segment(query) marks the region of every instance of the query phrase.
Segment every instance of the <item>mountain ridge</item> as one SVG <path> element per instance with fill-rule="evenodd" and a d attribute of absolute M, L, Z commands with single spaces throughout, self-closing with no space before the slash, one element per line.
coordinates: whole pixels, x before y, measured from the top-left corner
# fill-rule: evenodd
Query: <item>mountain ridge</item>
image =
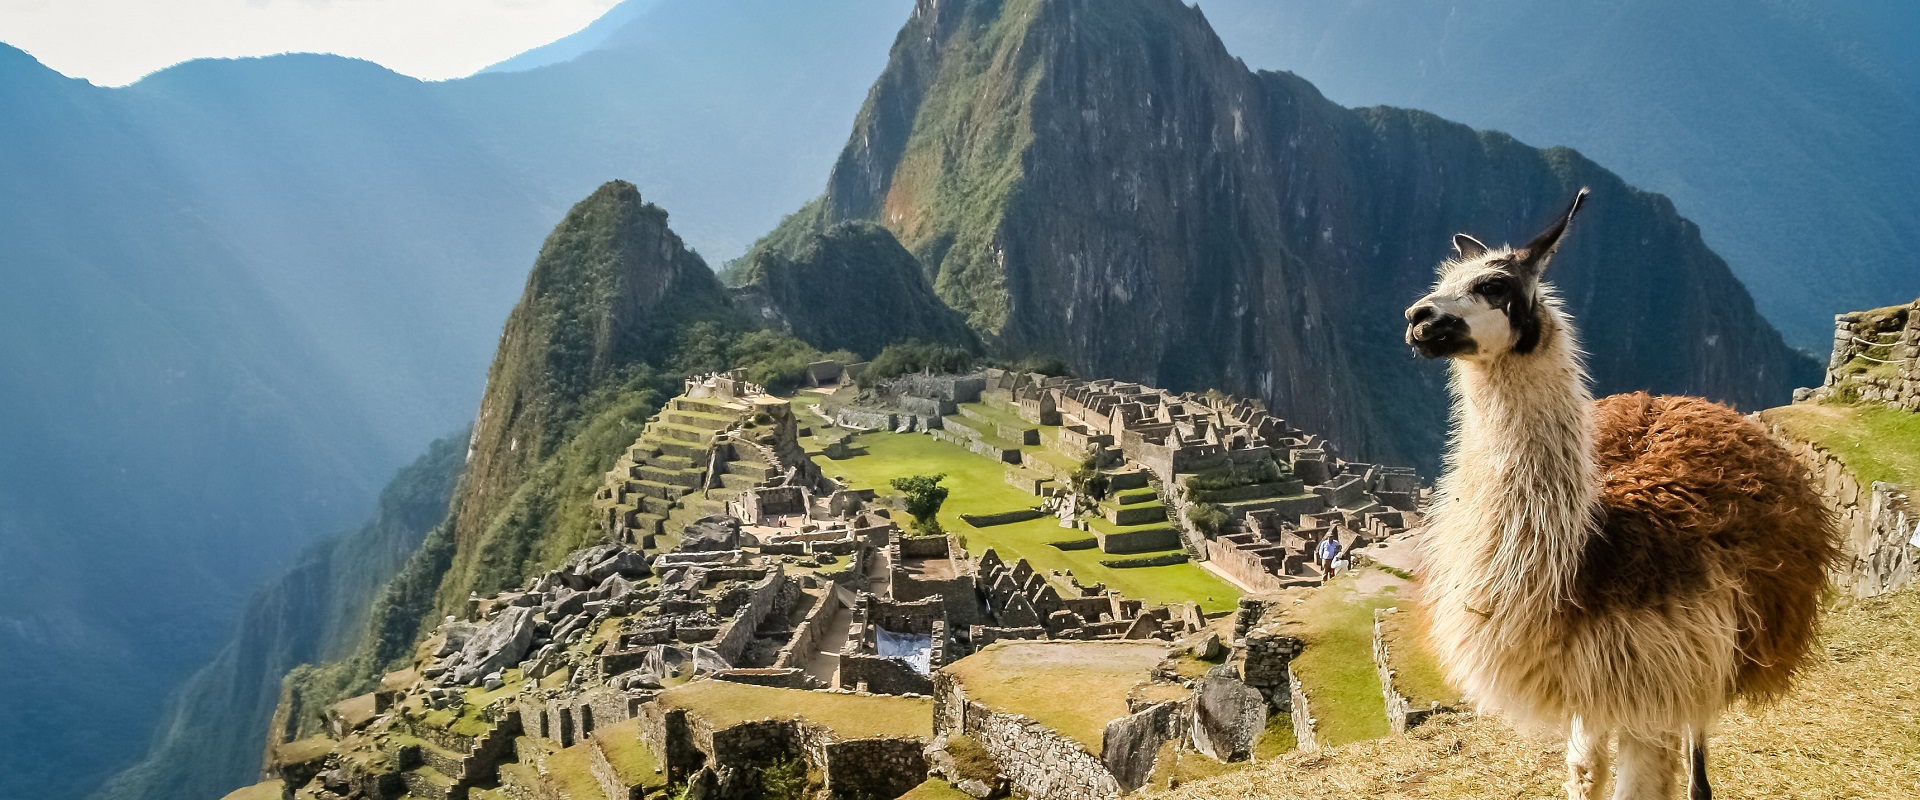
<path fill-rule="evenodd" d="M 1226 50 L 1199 10 L 1168 2 L 1116 3 L 1099 12 L 1072 0 L 1010 0 L 1004 3 L 920 3 L 857 122 L 820 202 L 786 224 L 806 228 L 864 219 L 886 225 L 929 267 L 938 293 L 999 348 L 1060 356 L 1080 371 L 1184 389 L 1216 388 L 1256 396 L 1369 457 L 1433 465 L 1438 457 L 1445 404 L 1440 377 L 1412 362 L 1399 340 L 1399 312 L 1427 285 L 1453 231 L 1521 240 L 1581 184 L 1595 187 L 1594 209 L 1561 257 L 1555 276 L 1589 330 L 1596 380 L 1604 392 L 1638 388 L 1706 394 L 1751 406 L 1781 401 L 1816 365 L 1788 350 L 1726 268 L 1665 198 L 1640 192 L 1569 149 L 1534 150 L 1504 134 L 1478 132 L 1418 110 L 1339 108 L 1297 75 L 1249 71 Z M 1687 276 L 1686 292 L 1676 289 L 1648 260 Z M 1663 335 L 1640 330 L 1656 314 L 1668 318 Z M 1312 377 L 1288 366 L 1302 362 L 1327 365 Z M 1157 336 L 1115 336 L 1122 331 L 1156 330 Z M 1613 280 L 1603 291 L 1600 263 Z"/>

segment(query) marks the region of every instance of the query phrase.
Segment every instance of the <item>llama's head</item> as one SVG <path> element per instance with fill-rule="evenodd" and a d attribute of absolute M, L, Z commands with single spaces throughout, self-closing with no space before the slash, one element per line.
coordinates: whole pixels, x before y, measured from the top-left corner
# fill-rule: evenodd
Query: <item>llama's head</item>
<path fill-rule="evenodd" d="M 1589 190 L 1581 188 L 1569 206 L 1548 228 L 1524 246 L 1490 248 L 1465 232 L 1452 237 L 1456 256 L 1442 263 L 1434 290 L 1406 310 L 1406 342 L 1429 359 L 1445 357 L 1490 361 L 1508 355 L 1524 355 L 1536 351 L 1551 310 L 1546 307 L 1547 291 L 1539 280 Z"/>

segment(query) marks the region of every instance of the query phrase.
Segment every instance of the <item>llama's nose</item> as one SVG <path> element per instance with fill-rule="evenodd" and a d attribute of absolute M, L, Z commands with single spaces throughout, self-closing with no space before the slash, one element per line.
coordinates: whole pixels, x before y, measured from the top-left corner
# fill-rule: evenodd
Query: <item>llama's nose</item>
<path fill-rule="evenodd" d="M 1416 326 L 1432 318 L 1437 312 L 1433 305 L 1426 303 L 1419 303 L 1409 308 L 1406 313 L 1406 317 L 1410 326 Z"/>

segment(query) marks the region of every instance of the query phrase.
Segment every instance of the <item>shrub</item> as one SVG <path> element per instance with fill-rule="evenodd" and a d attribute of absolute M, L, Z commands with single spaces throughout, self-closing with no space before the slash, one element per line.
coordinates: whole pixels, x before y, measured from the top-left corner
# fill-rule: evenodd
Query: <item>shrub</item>
<path fill-rule="evenodd" d="M 761 773 L 762 796 L 768 800 L 803 800 L 807 795 L 810 788 L 810 780 L 805 762 L 799 759 L 782 759 L 763 769 Z"/>
<path fill-rule="evenodd" d="M 1195 504 L 1187 512 L 1187 518 L 1199 531 L 1210 537 L 1216 535 L 1229 518 L 1224 508 L 1216 504 L 1203 502 Z"/>

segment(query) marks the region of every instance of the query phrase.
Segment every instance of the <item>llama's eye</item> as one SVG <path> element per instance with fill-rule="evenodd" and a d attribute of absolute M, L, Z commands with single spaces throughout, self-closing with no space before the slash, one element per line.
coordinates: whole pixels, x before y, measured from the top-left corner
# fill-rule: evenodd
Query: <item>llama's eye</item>
<path fill-rule="evenodd" d="M 1491 298 L 1496 298 L 1504 295 L 1506 291 L 1506 285 L 1500 281 L 1485 281 L 1474 286 L 1473 291 L 1477 294 Z"/>

